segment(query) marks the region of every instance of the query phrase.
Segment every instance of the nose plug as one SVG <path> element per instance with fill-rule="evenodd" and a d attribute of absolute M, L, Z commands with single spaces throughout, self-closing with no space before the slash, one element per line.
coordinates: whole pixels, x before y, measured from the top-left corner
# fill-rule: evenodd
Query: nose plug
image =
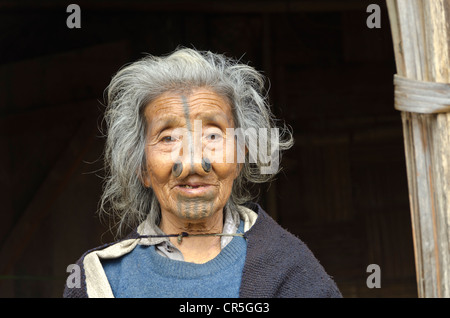
<path fill-rule="evenodd" d="M 172 169 L 172 173 L 174 176 L 175 177 L 179 177 L 181 174 L 183 170 L 183 165 L 181 161 L 176 161 L 173 166 Z M 202 167 L 205 172 L 208 173 L 211 171 L 211 163 L 208 158 L 203 158 L 202 161 Z"/>
<path fill-rule="evenodd" d="M 178 161 L 176 162 L 175 162 L 172 168 L 172 173 L 176 178 L 180 176 L 182 172 L 183 168 L 183 166 L 182 162 Z"/>
<path fill-rule="evenodd" d="M 203 158 L 202 161 L 202 167 L 205 172 L 208 173 L 211 171 L 211 163 L 208 158 Z"/>

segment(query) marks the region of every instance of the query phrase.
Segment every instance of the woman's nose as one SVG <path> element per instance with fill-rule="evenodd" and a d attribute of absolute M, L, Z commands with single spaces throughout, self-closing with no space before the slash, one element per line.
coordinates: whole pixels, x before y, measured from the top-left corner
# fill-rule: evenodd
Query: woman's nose
<path fill-rule="evenodd" d="M 210 172 L 212 168 L 212 164 L 208 158 L 202 158 L 200 163 L 196 162 L 191 162 L 184 160 L 178 160 L 174 162 L 172 169 L 172 173 L 175 178 L 179 178 L 181 179 L 193 174 L 206 175 Z"/>
<path fill-rule="evenodd" d="M 195 147 L 194 142 L 188 142 L 188 144 L 184 144 L 180 150 L 178 159 L 174 163 L 172 169 L 172 173 L 174 177 L 181 179 L 193 174 L 204 175 L 208 174 L 212 170 L 212 166 L 211 162 L 209 158 L 204 158 L 203 156 L 201 147 Z M 183 141 L 187 143 L 187 140 Z"/>

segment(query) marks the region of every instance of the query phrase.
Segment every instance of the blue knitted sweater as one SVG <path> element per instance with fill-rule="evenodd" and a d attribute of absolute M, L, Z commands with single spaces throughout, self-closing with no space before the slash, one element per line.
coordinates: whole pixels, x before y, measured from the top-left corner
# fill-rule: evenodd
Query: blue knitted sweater
<path fill-rule="evenodd" d="M 117 259 L 103 261 L 102 264 L 115 297 L 120 298 L 140 298 L 144 297 L 161 298 L 235 298 L 239 297 L 239 292 L 246 253 L 246 240 L 241 237 L 234 237 L 215 258 L 203 264 L 198 264 L 170 259 L 157 253 L 154 246 L 137 246 L 132 252 Z M 237 232 L 243 233 L 243 221 Z"/>

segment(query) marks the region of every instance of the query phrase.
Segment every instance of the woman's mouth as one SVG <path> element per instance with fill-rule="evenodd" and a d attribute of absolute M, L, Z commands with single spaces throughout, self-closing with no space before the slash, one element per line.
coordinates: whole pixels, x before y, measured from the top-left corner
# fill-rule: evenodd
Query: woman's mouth
<path fill-rule="evenodd" d="M 213 186 L 208 184 L 180 184 L 175 187 L 177 191 L 178 191 L 183 194 L 189 196 L 193 196 L 204 195 L 208 193 L 212 190 Z"/>
<path fill-rule="evenodd" d="M 194 186 L 186 184 L 187 185 L 178 185 L 181 187 L 189 189 L 193 189 L 201 187 L 201 185 L 194 185 Z"/>

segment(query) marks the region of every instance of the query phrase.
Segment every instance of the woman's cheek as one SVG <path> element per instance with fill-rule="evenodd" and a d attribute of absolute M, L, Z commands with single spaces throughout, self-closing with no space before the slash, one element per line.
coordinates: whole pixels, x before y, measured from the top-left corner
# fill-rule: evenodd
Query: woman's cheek
<path fill-rule="evenodd" d="M 159 185 L 169 178 L 171 170 L 170 155 L 164 152 L 153 150 L 148 150 L 146 156 L 147 154 L 147 160 L 146 165 L 148 173 L 152 183 L 157 183 L 153 186 Z"/>

